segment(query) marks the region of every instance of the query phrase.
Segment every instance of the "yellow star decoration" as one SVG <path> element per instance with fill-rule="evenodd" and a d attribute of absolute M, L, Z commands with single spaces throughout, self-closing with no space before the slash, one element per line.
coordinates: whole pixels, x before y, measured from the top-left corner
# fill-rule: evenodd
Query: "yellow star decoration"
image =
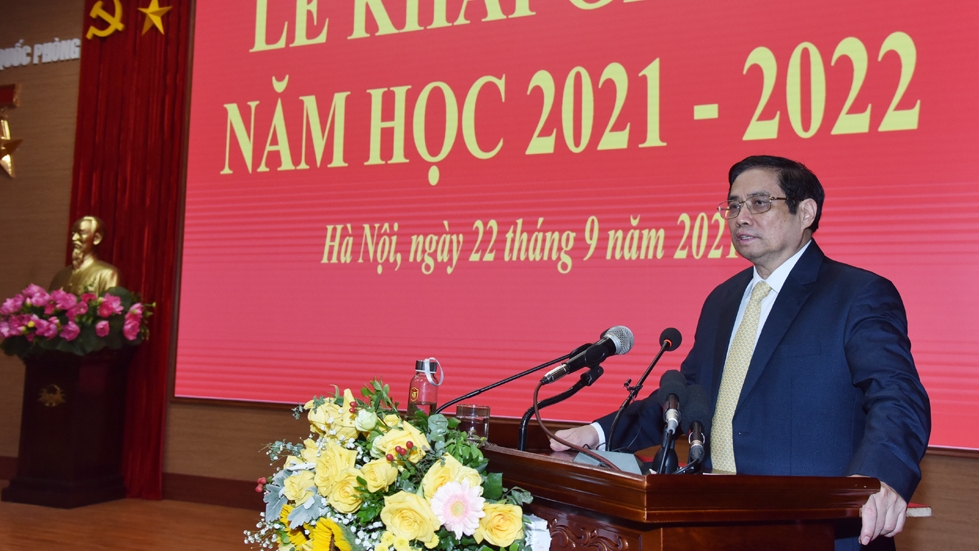
<path fill-rule="evenodd" d="M 6 119 L 0 119 L 0 165 L 7 173 L 11 178 L 15 177 L 13 161 L 11 154 L 21 144 L 22 140 L 14 140 L 10 139 L 10 132 L 8 123 Z"/>
<path fill-rule="evenodd" d="M 138 8 L 139 11 L 143 12 L 146 16 L 143 27 L 142 34 L 145 34 L 153 25 L 163 34 L 165 34 L 162 21 L 162 16 L 172 8 L 172 6 L 160 7 L 158 4 L 158 0 L 151 0 L 149 7 L 145 8 Z"/>

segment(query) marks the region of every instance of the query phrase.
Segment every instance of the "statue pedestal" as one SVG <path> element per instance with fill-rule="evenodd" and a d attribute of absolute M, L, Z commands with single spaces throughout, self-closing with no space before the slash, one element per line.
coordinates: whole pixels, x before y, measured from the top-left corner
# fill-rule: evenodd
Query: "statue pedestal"
<path fill-rule="evenodd" d="M 126 491 L 121 472 L 123 431 L 124 427 L 127 374 L 134 348 L 119 350 L 105 350 L 85 356 L 59 352 L 51 352 L 24 360 L 26 368 L 17 473 L 2 493 L 2 500 L 63 508 L 72 508 L 90 504 L 124 498 Z"/>

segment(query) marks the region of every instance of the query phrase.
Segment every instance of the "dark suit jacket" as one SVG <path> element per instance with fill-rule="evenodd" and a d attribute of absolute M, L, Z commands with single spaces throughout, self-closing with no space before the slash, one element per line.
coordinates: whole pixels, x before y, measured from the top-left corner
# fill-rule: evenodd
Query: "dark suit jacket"
<path fill-rule="evenodd" d="M 733 439 L 739 474 L 833 476 L 860 474 L 878 478 L 894 488 L 907 501 L 920 480 L 919 464 L 927 445 L 930 429 L 930 404 L 911 357 L 905 310 L 897 289 L 885 278 L 827 258 L 813 241 L 786 279 L 759 337 L 733 420 Z M 717 287 L 706 299 L 697 327 L 694 346 L 680 368 L 689 382 L 703 386 L 711 400 L 711 412 L 718 394 L 723 366 L 739 306 L 753 271 L 748 268 Z M 614 445 L 636 450 L 658 444 L 662 436 L 662 410 L 653 398 L 634 403 L 620 420 Z M 599 420 L 608 436 L 612 415 Z"/>

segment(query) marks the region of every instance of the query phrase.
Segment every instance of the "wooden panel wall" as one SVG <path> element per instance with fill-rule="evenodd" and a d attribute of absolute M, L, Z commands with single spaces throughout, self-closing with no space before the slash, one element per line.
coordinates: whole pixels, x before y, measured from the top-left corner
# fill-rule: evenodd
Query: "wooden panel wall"
<path fill-rule="evenodd" d="M 65 263 L 68 244 L 69 207 L 76 118 L 76 107 L 80 65 L 78 59 L 0 69 L 0 84 L 17 84 L 21 85 L 19 106 L 6 111 L 13 138 L 24 140 L 13 155 L 16 178 L 12 179 L 0 169 L 0 301 L 11 296 L 32 282 L 47 287 L 53 276 Z M 0 0 L 0 48 L 12 48 L 20 39 L 27 45 L 83 37 L 82 21 L 84 5 L 82 0 L 46 0 L 42 2 L 25 2 L 17 0 Z M 24 369 L 20 360 L 0 354 L 0 456 L 17 456 Z"/>

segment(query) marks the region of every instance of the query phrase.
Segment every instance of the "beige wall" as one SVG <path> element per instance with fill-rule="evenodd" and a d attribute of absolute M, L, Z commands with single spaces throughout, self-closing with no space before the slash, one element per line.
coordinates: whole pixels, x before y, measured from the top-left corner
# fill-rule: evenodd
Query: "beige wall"
<path fill-rule="evenodd" d="M 171 402 L 168 408 L 164 471 L 170 473 L 249 481 L 271 474 L 268 458 L 262 450 L 266 445 L 277 440 L 299 441 L 309 434 L 308 422 L 295 420 L 287 408 L 271 409 L 260 406 L 232 407 L 189 402 Z"/>
<path fill-rule="evenodd" d="M 939 450 L 928 453 L 922 463 L 923 479 L 911 501 L 931 506 L 934 515 L 930 518 L 909 519 L 904 532 L 896 537 L 899 551 L 973 551 L 979 547 L 979 461 L 974 453 L 969 457 L 944 456 Z"/>
<path fill-rule="evenodd" d="M 65 264 L 68 235 L 68 222 L 76 115 L 76 107 L 80 65 L 78 60 L 72 60 L 0 69 L 0 84 L 17 84 L 21 86 L 19 107 L 7 109 L 7 116 L 13 138 L 24 140 L 13 155 L 16 178 L 12 180 L 0 169 L 0 301 L 11 296 L 31 283 L 47 286 L 56 271 Z M 0 48 L 11 48 L 21 39 L 28 45 L 82 37 L 83 2 L 79 0 L 32 2 L 0 0 Z M 0 456 L 17 456 L 24 368 L 18 359 L 0 355 Z"/>

